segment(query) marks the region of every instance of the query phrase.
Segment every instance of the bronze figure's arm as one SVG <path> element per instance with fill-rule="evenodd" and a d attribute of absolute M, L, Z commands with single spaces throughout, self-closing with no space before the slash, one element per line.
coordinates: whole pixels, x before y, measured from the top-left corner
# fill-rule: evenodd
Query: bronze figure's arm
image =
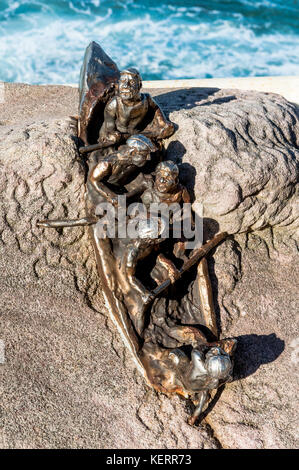
<path fill-rule="evenodd" d="M 227 237 L 227 233 L 224 232 L 217 235 L 206 243 L 201 247 L 193 251 L 191 255 L 184 263 L 181 269 L 177 273 L 177 279 L 178 279 L 195 264 L 202 258 L 208 254 L 210 250 L 216 246 L 223 240 Z M 173 281 L 172 279 L 167 279 L 152 291 L 152 295 L 155 296 L 160 295 L 163 291 L 167 289 Z"/>
<path fill-rule="evenodd" d="M 90 175 L 89 179 L 92 185 L 100 195 L 102 195 L 107 201 L 115 206 L 117 205 L 117 198 L 116 194 L 107 187 L 102 181 L 103 179 L 111 173 L 111 163 L 106 161 L 101 161 L 95 166 Z"/>
<path fill-rule="evenodd" d="M 79 147 L 79 152 L 82 156 L 82 154 L 90 153 L 96 150 L 103 149 L 107 148 L 115 144 L 117 141 L 116 132 L 114 141 L 111 137 L 111 140 L 103 140 L 100 142 L 96 144 L 85 146 Z"/>
<path fill-rule="evenodd" d="M 118 131 L 116 127 L 117 109 L 117 98 L 113 97 L 107 104 L 104 111 L 104 121 L 100 130 L 98 142 L 110 145 L 114 145 L 120 141 L 121 135 Z"/>
<path fill-rule="evenodd" d="M 169 137 L 174 134 L 175 130 L 174 124 L 166 118 L 165 114 L 154 99 L 148 93 L 148 100 L 149 108 L 154 112 L 153 123 L 154 128 L 156 133 L 155 137 L 158 139 L 165 139 Z M 147 131 L 145 130 L 143 135 L 147 135 Z"/>

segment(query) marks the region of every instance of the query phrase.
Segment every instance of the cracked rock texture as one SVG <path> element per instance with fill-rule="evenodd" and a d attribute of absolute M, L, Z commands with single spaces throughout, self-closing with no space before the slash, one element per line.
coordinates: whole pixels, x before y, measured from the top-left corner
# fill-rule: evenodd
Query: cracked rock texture
<path fill-rule="evenodd" d="M 170 157 L 183 162 L 182 169 L 188 185 L 192 187 L 196 201 L 203 204 L 205 217 L 216 220 L 221 230 L 233 234 L 253 230 L 259 230 L 269 226 L 284 227 L 294 230 L 298 225 L 299 212 L 298 203 L 298 190 L 299 132 L 299 114 L 295 107 L 279 95 L 233 90 L 212 90 L 206 95 L 196 90 L 186 95 L 180 91 L 171 93 L 174 102 L 170 104 L 171 118 L 179 126 L 178 131 L 167 141 L 170 145 Z M 187 105 L 182 111 L 178 103 L 185 98 Z M 195 186 L 190 177 L 190 165 Z"/>
<path fill-rule="evenodd" d="M 5 103 L 0 105 L 0 235 L 0 312 L 1 316 L 0 335 L 5 355 L 0 366 L 0 448 L 296 448 L 296 405 L 299 340 L 296 315 L 298 274 L 296 232 L 295 189 L 299 131 L 296 109 L 279 96 L 214 89 L 156 90 L 157 99 L 179 128 L 169 144 L 169 156 L 182 161 L 182 174 L 198 199 L 205 204 L 205 215 L 236 236 L 222 244 L 208 260 L 222 336 L 236 336 L 239 341 L 236 358 L 235 380 L 216 396 L 209 413 L 196 429 L 185 423 L 190 406 L 178 397 L 169 398 L 150 389 L 145 383 L 107 314 L 86 229 L 41 230 L 34 225 L 38 219 L 64 217 L 75 218 L 85 214 L 83 200 L 85 169 L 78 156 L 75 143 L 77 121 L 69 116 L 77 114 L 77 90 L 67 87 L 49 87 L 5 84 Z M 244 233 L 249 227 L 253 233 Z"/>

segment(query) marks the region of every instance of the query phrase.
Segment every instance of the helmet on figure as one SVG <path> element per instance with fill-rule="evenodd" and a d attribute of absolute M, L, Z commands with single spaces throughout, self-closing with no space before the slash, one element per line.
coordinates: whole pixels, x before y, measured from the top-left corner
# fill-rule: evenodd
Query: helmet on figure
<path fill-rule="evenodd" d="M 231 373 L 232 369 L 232 363 L 228 354 L 223 351 L 220 347 L 213 347 L 206 353 L 205 364 L 206 368 L 210 376 L 216 379 L 220 380 L 224 380 L 228 379 Z"/>
<path fill-rule="evenodd" d="M 167 161 L 160 162 L 157 166 L 155 170 L 155 173 L 165 172 L 170 173 L 176 176 L 180 175 L 179 174 L 179 169 L 177 165 L 172 161 L 170 160 L 165 160 Z"/>
<path fill-rule="evenodd" d="M 145 136 L 141 134 L 131 135 L 127 140 L 126 143 L 130 148 L 134 148 L 135 149 L 139 152 L 148 152 L 146 153 L 154 152 L 158 149 L 157 148 L 150 139 Z"/>

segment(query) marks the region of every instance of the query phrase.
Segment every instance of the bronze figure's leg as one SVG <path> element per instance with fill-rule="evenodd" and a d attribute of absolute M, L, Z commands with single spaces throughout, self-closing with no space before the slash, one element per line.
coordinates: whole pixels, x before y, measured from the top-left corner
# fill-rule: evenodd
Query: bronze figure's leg
<path fill-rule="evenodd" d="M 194 425 L 196 421 L 199 417 L 202 412 L 204 404 L 206 403 L 208 396 L 208 394 L 206 390 L 199 392 L 199 402 L 195 409 L 195 410 L 192 416 L 188 419 L 188 423 L 191 425 Z"/>

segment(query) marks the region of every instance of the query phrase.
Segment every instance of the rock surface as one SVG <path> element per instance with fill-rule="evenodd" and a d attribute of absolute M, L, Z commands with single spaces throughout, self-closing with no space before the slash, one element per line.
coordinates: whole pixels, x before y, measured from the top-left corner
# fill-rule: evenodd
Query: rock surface
<path fill-rule="evenodd" d="M 5 102 L 0 108 L 1 220 L 0 339 L 5 345 L 5 361 L 1 366 L 0 448 L 221 448 L 296 448 L 296 375 L 299 340 L 296 330 L 296 306 L 299 300 L 295 289 L 299 263 L 294 263 L 296 248 L 295 182 L 297 177 L 299 127 L 295 108 L 279 96 L 223 90 L 155 90 L 157 100 L 180 127 L 169 143 L 169 156 L 182 160 L 183 174 L 199 199 L 204 202 L 207 216 L 236 237 L 220 245 L 209 262 L 218 316 L 221 320 L 222 336 L 235 336 L 239 338 L 234 382 L 227 385 L 214 407 L 197 429 L 185 424 L 189 405 L 177 397 L 170 399 L 149 389 L 140 375 L 107 314 L 96 273 L 94 256 L 85 229 L 42 230 L 35 227 L 36 219 L 62 217 L 76 218 L 84 213 L 83 191 L 85 170 L 75 150 L 76 121 L 68 116 L 77 114 L 78 91 L 67 87 L 42 87 L 22 85 L 5 85 Z"/>
<path fill-rule="evenodd" d="M 193 189 L 196 202 L 203 203 L 205 217 L 216 220 L 221 230 L 232 234 L 272 227 L 287 227 L 293 230 L 298 227 L 299 214 L 298 199 L 299 160 L 299 113 L 295 106 L 289 103 L 280 95 L 232 90 L 213 91 L 207 96 L 199 94 L 196 89 L 191 93 L 173 92 L 173 97 L 169 96 L 168 101 L 172 99 L 174 103 L 171 119 L 179 126 L 178 131 L 168 140 L 170 157 L 183 162 L 185 179 L 189 179 L 191 165 L 195 184 Z M 188 102 L 187 109 L 182 110 L 177 104 L 185 98 Z"/>

